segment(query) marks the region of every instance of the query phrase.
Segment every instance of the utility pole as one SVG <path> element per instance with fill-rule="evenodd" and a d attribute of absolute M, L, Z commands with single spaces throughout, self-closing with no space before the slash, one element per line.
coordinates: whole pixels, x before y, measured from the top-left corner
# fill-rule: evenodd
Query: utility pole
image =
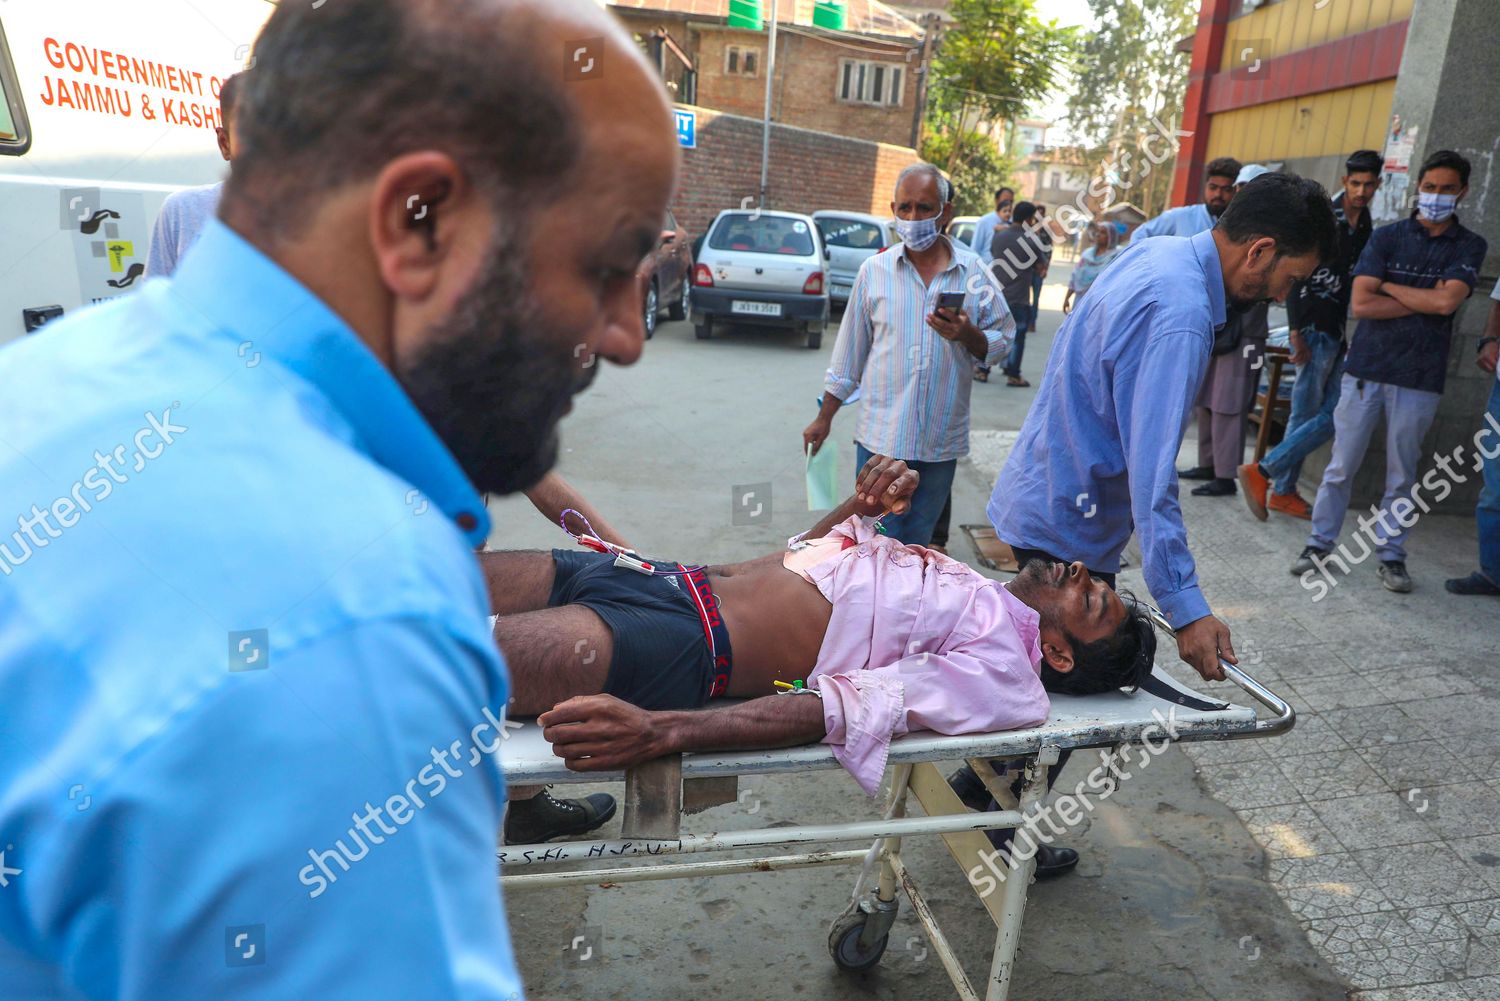
<path fill-rule="evenodd" d="M 774 74 L 777 39 L 777 0 L 771 0 L 770 23 L 767 60 L 765 68 L 766 82 L 763 121 L 763 136 L 758 209 L 766 209 L 768 183 L 769 147 L 771 133 L 772 89 Z"/>
<path fill-rule="evenodd" d="M 918 81 L 911 133 L 911 144 L 913 148 L 920 148 L 922 137 L 928 82 L 930 53 L 934 35 L 934 29 L 939 19 L 939 14 L 929 13 L 923 16 L 924 32 L 917 71 Z"/>

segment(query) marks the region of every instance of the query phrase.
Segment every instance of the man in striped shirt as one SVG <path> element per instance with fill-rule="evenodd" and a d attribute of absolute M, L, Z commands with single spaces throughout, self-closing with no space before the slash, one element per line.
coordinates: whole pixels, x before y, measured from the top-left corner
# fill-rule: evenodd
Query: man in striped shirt
<path fill-rule="evenodd" d="M 974 360 L 993 366 L 1009 349 L 1016 329 L 997 281 L 974 252 L 940 233 L 953 216 L 952 184 L 931 164 L 914 164 L 900 174 L 892 207 L 902 242 L 866 260 L 856 276 L 826 376 L 820 413 L 803 432 L 804 447 L 814 455 L 830 434 L 833 416 L 858 387 L 864 404 L 854 431 L 859 469 L 876 453 L 900 458 L 920 473 L 920 484 L 907 512 L 883 519 L 887 534 L 907 544 L 927 545 L 950 490 L 958 458 L 968 454 L 971 375 Z M 940 295 L 963 296 L 958 308 L 941 307 Z"/>

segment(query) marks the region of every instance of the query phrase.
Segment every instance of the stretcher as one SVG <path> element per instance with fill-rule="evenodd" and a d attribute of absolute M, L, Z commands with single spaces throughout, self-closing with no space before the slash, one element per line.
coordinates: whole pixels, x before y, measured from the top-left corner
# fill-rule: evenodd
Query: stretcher
<path fill-rule="evenodd" d="M 501 881 L 507 890 L 780 871 L 832 865 L 860 865 L 851 900 L 829 929 L 829 949 L 834 962 L 845 970 L 866 970 L 881 960 L 903 891 L 960 999 L 1002 1001 L 1008 997 L 1028 888 L 1035 869 L 1034 850 L 1012 849 L 999 868 L 985 830 L 1011 828 L 1039 830 L 1050 767 L 1068 750 L 1099 749 L 1106 781 L 1097 794 L 1106 797 L 1118 786 L 1120 757 L 1131 744 L 1163 750 L 1166 742 L 1234 739 L 1274 735 L 1292 728 L 1296 717 L 1287 702 L 1236 667 L 1221 661 L 1228 680 L 1270 712 L 1211 700 L 1175 682 L 1159 668 L 1140 690 L 1083 697 L 1054 696 L 1047 722 L 1026 730 L 954 736 L 915 732 L 892 741 L 887 772 L 889 789 L 878 817 L 841 823 L 682 834 L 682 815 L 735 800 L 738 777 L 801 773 L 841 768 L 828 747 L 820 744 L 773 750 L 672 755 L 620 772 L 571 773 L 532 722 L 509 732 L 500 756 L 508 785 L 625 782 L 621 838 L 505 847 L 500 853 Z M 982 996 L 971 983 L 900 854 L 904 837 L 939 835 L 997 927 L 988 977 Z M 949 785 L 937 763 L 966 760 L 1002 809 L 978 814 L 966 808 Z M 754 856 L 711 860 L 699 856 L 748 850 Z M 1152 608 L 1156 626 L 1171 635 L 1170 625 Z M 837 845 L 872 841 L 870 848 L 836 849 Z M 923 816 L 908 815 L 914 799 Z M 801 848 L 790 853 L 765 854 L 786 847 Z M 976 871 L 994 874 L 984 881 L 975 880 Z"/>

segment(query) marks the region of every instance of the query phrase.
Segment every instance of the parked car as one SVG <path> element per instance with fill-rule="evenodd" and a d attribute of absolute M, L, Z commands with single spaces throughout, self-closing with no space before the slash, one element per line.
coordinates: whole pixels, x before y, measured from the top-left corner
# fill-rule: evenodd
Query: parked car
<path fill-rule="evenodd" d="M 847 303 L 855 277 L 864 261 L 900 240 L 890 219 L 863 213 L 821 210 L 812 214 L 829 252 L 828 281 L 830 300 L 839 305 Z"/>
<path fill-rule="evenodd" d="M 827 250 L 811 216 L 781 211 L 724 210 L 716 217 L 708 232 L 693 272 L 690 308 L 697 339 L 709 339 L 715 320 L 795 328 L 804 332 L 808 348 L 819 348 L 829 314 L 829 298 L 826 286 Z"/>
<path fill-rule="evenodd" d="M 951 239 L 966 246 L 970 245 L 974 236 L 979 216 L 974 216 L 954 217 L 946 231 Z"/>
<path fill-rule="evenodd" d="M 638 275 L 643 285 L 643 296 L 645 337 L 649 339 L 654 335 L 661 309 L 665 306 L 672 321 L 686 319 L 692 278 L 692 243 L 688 233 L 669 209 L 664 219 L 662 232 L 656 248 L 642 263 Z"/>

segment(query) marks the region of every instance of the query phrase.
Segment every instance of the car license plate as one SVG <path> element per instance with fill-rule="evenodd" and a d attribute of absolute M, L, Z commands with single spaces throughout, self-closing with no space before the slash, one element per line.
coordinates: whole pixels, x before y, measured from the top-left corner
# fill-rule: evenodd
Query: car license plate
<path fill-rule="evenodd" d="M 746 314 L 776 316 L 781 316 L 781 305 L 777 303 L 767 303 L 733 300 L 731 304 L 731 312 L 737 314 Z"/>
<path fill-rule="evenodd" d="M 852 286 L 837 284 L 830 285 L 830 293 L 847 297 L 852 292 Z"/>

